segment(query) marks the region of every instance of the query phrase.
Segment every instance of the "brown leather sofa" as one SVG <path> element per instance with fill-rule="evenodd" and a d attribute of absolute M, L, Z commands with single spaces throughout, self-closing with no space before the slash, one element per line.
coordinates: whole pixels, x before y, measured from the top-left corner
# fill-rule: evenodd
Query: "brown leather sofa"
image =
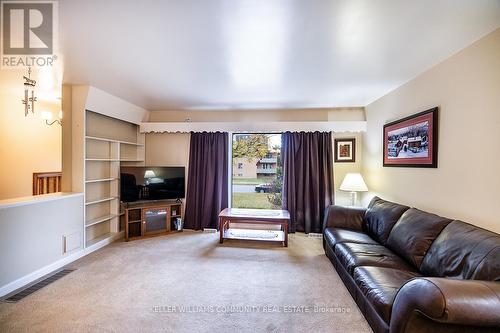
<path fill-rule="evenodd" d="M 500 235 L 458 220 L 452 220 L 375 197 L 366 209 L 335 206 L 328 207 L 325 215 L 323 240 L 325 252 L 370 325 L 375 332 L 500 332 Z"/>

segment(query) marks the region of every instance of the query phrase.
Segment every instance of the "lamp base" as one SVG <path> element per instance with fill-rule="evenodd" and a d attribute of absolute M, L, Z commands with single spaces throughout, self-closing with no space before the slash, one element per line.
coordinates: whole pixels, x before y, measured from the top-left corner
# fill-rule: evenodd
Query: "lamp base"
<path fill-rule="evenodd" d="M 356 206 L 357 200 L 357 192 L 353 191 L 351 191 L 350 194 L 350 206 Z"/>

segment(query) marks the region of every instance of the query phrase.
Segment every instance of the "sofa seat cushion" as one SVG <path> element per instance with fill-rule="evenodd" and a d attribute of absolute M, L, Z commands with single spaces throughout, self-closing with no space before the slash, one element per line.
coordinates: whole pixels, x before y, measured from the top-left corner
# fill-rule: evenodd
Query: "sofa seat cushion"
<path fill-rule="evenodd" d="M 396 295 L 399 290 L 405 283 L 413 278 L 422 276 L 419 273 L 410 271 L 406 271 L 392 268 L 382 267 L 357 267 L 354 271 L 354 281 L 367 300 L 383 320 L 389 325 L 392 309 L 392 305 Z"/>
<path fill-rule="evenodd" d="M 339 243 L 345 243 L 347 242 L 352 243 L 375 244 L 379 244 L 364 232 L 351 230 L 339 228 L 326 228 L 324 234 L 325 239 L 332 249 L 335 245 Z"/>
<path fill-rule="evenodd" d="M 378 244 L 368 244 L 346 243 L 340 243 L 335 246 L 334 253 L 340 262 L 351 276 L 355 268 L 361 266 L 372 266 L 393 268 L 403 270 L 414 271 L 414 268 L 409 265 L 402 259 L 387 248 Z"/>

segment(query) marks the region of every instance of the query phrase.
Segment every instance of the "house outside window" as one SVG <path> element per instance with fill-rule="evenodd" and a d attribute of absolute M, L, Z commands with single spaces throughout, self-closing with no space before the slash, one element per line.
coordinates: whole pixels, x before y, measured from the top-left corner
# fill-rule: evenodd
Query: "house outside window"
<path fill-rule="evenodd" d="M 280 164 L 281 142 L 281 134 L 233 134 L 232 169 L 232 207 L 239 208 L 274 209 L 281 209 L 281 168 Z"/>

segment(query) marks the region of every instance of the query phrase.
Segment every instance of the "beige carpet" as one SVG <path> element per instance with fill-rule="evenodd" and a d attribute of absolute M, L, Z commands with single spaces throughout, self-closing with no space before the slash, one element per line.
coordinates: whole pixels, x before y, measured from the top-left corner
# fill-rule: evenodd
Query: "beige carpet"
<path fill-rule="evenodd" d="M 322 250 L 321 239 L 307 237 L 302 234 L 291 234 L 289 248 L 282 248 L 279 244 L 245 241 L 228 241 L 222 246 L 218 244 L 217 234 L 186 231 L 178 234 L 130 242 L 116 242 L 72 264 L 77 270 L 15 304 L 0 302 L 0 332 L 253 332 L 372 332 Z"/>

